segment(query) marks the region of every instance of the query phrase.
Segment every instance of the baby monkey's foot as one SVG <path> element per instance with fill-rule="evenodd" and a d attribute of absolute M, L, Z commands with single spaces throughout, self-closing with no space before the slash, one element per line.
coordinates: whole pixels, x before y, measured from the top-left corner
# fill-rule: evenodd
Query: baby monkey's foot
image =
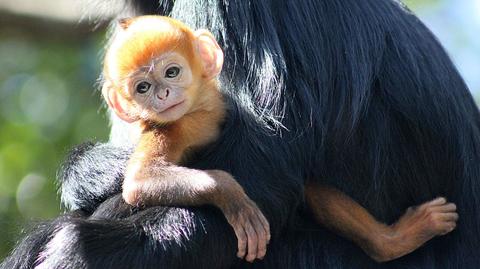
<path fill-rule="evenodd" d="M 447 234 L 455 229 L 458 218 L 456 211 L 456 205 L 452 203 L 448 203 L 445 198 L 441 197 L 415 207 L 410 207 L 402 217 L 397 222 L 390 226 L 386 227 L 385 231 L 381 233 L 374 249 L 368 254 L 378 262 L 386 262 L 400 257 L 412 252 L 434 237 Z"/>

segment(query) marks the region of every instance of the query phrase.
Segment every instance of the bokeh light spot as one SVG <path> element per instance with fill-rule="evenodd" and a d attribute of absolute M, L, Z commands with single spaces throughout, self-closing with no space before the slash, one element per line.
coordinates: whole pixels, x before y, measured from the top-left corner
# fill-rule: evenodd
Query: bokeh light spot
<path fill-rule="evenodd" d="M 20 93 L 20 108 L 30 123 L 46 126 L 55 124 L 65 111 L 68 106 L 69 98 L 64 81 L 53 75 L 47 73 L 42 75 L 30 78 L 23 86 Z"/>
<path fill-rule="evenodd" d="M 30 173 L 23 178 L 18 186 L 16 195 L 17 201 L 17 205 L 19 210 L 24 217 L 35 217 L 42 214 L 37 213 L 40 209 L 38 204 L 35 203 L 36 199 L 39 195 L 46 184 L 46 178 L 42 175 L 34 173 Z"/>
<path fill-rule="evenodd" d="M 15 72 L 29 70 L 34 70 L 38 62 L 39 57 L 37 48 L 24 40 L 8 39 L 10 40 L 3 40 L 0 44 L 0 64 L 1 68 L 0 74 L 4 72 Z"/>

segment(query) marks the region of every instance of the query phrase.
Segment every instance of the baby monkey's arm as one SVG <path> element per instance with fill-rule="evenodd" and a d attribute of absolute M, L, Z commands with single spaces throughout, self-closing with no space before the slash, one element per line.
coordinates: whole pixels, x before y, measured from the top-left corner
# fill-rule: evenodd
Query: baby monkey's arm
<path fill-rule="evenodd" d="M 413 251 L 435 236 L 443 235 L 450 232 L 455 228 L 458 217 L 455 204 L 447 203 L 446 198 L 438 198 L 415 207 L 409 208 L 404 215 L 392 225 L 387 225 L 378 221 L 363 207 L 345 194 L 334 188 L 310 183 L 306 185 L 306 200 L 313 213 L 316 220 L 321 224 L 354 242 L 360 247 L 372 258 L 378 262 L 386 262 L 403 256 Z"/>
<path fill-rule="evenodd" d="M 136 151 L 130 160 L 123 187 L 123 196 L 127 203 L 134 205 L 166 205 L 189 206 L 214 205 L 222 211 L 229 223 L 233 228 L 238 239 L 238 251 L 237 256 L 251 262 L 256 259 L 262 259 L 266 252 L 266 247 L 270 238 L 270 232 L 269 223 L 255 203 L 246 195 L 243 189 L 229 173 L 219 170 L 197 170 L 179 166 L 166 162 L 163 156 L 148 156 L 155 151 L 146 152 Z"/>
<path fill-rule="evenodd" d="M 140 122 L 142 132 L 139 143 L 129 162 L 123 186 L 123 196 L 126 202 L 133 205 L 162 205 L 195 206 L 210 204 L 219 207 L 234 229 L 238 239 L 238 256 L 243 258 L 248 247 L 247 261 L 252 261 L 256 258 L 263 258 L 270 235 L 268 222 L 254 202 L 250 200 L 242 188 L 230 174 L 216 170 L 201 171 L 177 166 L 187 150 L 210 143 L 216 139 L 226 113 L 226 107 L 219 89 L 218 77 L 223 65 L 223 52 L 212 34 L 206 30 L 192 30 L 182 23 L 168 17 L 152 16 L 143 16 L 134 18 L 120 20 L 119 25 L 121 29 L 107 51 L 104 63 L 104 83 L 101 91 L 107 104 L 121 120 L 132 123 Z"/>

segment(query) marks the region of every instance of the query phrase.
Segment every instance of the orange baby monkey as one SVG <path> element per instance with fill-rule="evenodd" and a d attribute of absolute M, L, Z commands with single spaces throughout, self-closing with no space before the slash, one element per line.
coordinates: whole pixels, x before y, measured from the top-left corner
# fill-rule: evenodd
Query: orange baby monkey
<path fill-rule="evenodd" d="M 133 154 L 129 160 L 123 185 L 123 197 L 126 202 L 133 205 L 167 205 L 196 206 L 210 204 L 219 208 L 233 228 L 238 239 L 238 251 L 237 256 L 250 261 L 264 257 L 270 236 L 269 223 L 255 203 L 246 195 L 243 189 L 229 173 L 218 170 L 198 170 L 177 166 L 185 160 L 187 152 L 216 140 L 226 113 L 225 104 L 218 89 L 217 77 L 223 66 L 223 53 L 213 36 L 206 30 L 193 31 L 180 22 L 166 17 L 154 16 L 143 16 L 119 21 L 122 29 L 114 39 L 106 54 L 103 73 L 105 81 L 102 90 L 103 95 L 109 107 L 123 120 L 129 122 L 139 122 L 142 128 L 140 139 Z"/>
<path fill-rule="evenodd" d="M 128 164 L 123 189 L 123 196 L 126 202 L 133 205 L 173 205 L 192 206 L 210 204 L 220 208 L 238 237 L 238 256 L 250 261 L 264 257 L 270 236 L 269 224 L 254 202 L 250 200 L 241 187 L 230 174 L 219 170 L 198 170 L 177 166 L 185 160 L 187 152 L 213 141 L 217 138 L 226 110 L 216 79 L 222 68 L 224 54 L 211 34 L 204 30 L 193 31 L 178 21 L 161 16 L 145 16 L 120 21 L 121 28 L 107 52 L 104 65 L 104 76 L 103 95 L 109 107 L 122 119 L 128 122 L 140 122 L 142 129 L 140 140 Z M 368 211 L 346 195 L 333 188 L 309 182 L 305 187 L 305 198 L 316 220 L 321 224 L 352 240 L 376 261 L 382 262 L 394 259 L 410 253 L 435 236 L 446 234 L 454 229 L 458 218 L 455 205 L 439 198 L 410 209 L 395 223 L 388 225 L 378 222 Z"/>

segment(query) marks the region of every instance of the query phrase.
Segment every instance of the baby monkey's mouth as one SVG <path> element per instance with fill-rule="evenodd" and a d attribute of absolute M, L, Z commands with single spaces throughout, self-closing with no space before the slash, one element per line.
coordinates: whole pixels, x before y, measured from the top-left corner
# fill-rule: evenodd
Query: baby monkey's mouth
<path fill-rule="evenodd" d="M 158 110 L 157 113 L 162 113 L 172 109 L 176 107 L 177 107 L 185 102 L 184 98 L 183 100 L 182 100 L 179 102 L 175 103 L 172 105 L 165 108 L 161 110 Z"/>

